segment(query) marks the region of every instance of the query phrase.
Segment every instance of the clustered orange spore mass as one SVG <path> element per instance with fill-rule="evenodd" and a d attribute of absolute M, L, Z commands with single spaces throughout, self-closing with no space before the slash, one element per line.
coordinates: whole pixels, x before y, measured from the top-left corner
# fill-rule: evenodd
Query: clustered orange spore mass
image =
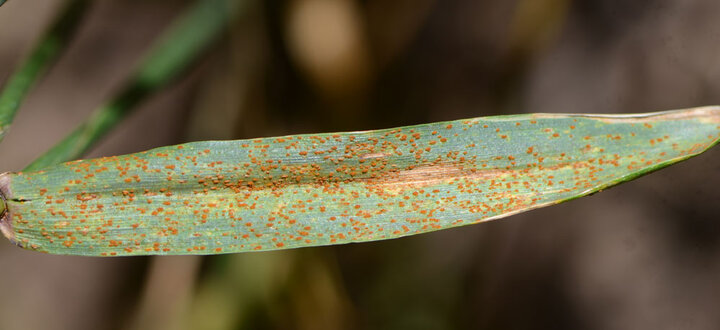
<path fill-rule="evenodd" d="M 492 118 L 482 118 L 366 132 L 290 136 L 233 141 L 200 142 L 161 148 L 135 154 L 70 162 L 37 172 L 12 174 L 8 203 L 17 242 L 24 247 L 52 253 L 112 256 L 147 254 L 205 254 L 278 249 L 386 239 L 489 220 L 584 195 L 684 157 L 688 157 L 709 147 L 718 138 L 718 123 L 702 121 L 691 116 L 682 120 L 614 120 L 610 123 L 593 117 L 520 115 Z M 687 130 L 687 121 L 693 122 L 693 129 Z"/>

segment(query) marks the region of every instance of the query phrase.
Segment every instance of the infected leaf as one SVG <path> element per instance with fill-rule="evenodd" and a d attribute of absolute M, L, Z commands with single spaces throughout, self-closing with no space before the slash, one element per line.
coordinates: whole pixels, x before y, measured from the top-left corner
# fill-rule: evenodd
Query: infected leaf
<path fill-rule="evenodd" d="M 720 107 L 706 107 L 683 110 L 635 115 L 574 115 L 534 114 L 478 118 L 371 131 L 289 136 L 230 141 L 211 141 L 164 147 L 129 155 L 75 161 L 46 168 L 36 172 L 7 173 L 0 176 L 0 188 L 7 206 L 0 227 L 6 236 L 21 247 L 49 253 L 100 256 L 164 254 L 208 254 L 270 250 L 388 239 L 487 221 L 584 196 L 697 155 L 717 143 L 720 133 Z"/>

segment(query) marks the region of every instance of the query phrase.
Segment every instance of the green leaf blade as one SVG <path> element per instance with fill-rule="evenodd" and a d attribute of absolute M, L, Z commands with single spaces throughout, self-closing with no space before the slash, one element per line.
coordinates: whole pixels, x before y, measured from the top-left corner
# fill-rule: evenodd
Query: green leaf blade
<path fill-rule="evenodd" d="M 232 19 L 241 13 L 245 0 L 201 0 L 196 2 L 177 18 L 152 47 L 131 78 L 120 92 L 106 104 L 99 108 L 81 125 L 49 150 L 26 167 L 26 171 L 38 170 L 47 166 L 78 158 L 128 115 L 136 106 L 170 83 L 182 73 L 217 40 Z"/>
<path fill-rule="evenodd" d="M 0 188 L 5 196 L 8 210 L 0 226 L 8 237 L 22 247 L 50 253 L 100 256 L 162 254 L 207 254 L 270 250 L 388 239 L 491 220 L 584 196 L 699 154 L 716 143 L 720 132 L 720 108 L 709 107 L 640 115 L 559 115 L 537 114 L 479 118 L 374 131 L 290 136 L 232 141 L 209 141 L 160 148 L 137 154 L 77 161 L 49 167 L 42 171 L 3 175 Z"/>
<path fill-rule="evenodd" d="M 9 128 L 22 102 L 32 88 L 63 51 L 72 38 L 90 4 L 89 0 L 72 0 L 67 2 L 52 23 L 45 34 L 40 39 L 37 44 L 24 61 L 12 74 L 0 92 L 0 141 Z M 0 6 L 5 2 L 1 1 Z"/>

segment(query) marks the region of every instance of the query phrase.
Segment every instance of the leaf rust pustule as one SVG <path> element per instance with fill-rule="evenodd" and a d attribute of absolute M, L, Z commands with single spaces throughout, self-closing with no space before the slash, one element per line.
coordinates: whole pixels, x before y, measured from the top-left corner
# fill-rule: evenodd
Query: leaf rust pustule
<path fill-rule="evenodd" d="M 207 141 L 164 147 L 134 154 L 76 161 L 25 173 L 8 173 L 0 176 L 0 190 L 8 207 L 0 225 L 5 235 L 24 248 L 50 253 L 97 256 L 195 254 L 211 254 L 273 250 L 389 239 L 492 220 L 581 197 L 697 155 L 717 143 L 720 133 L 720 107 L 706 107 L 676 111 L 631 115 L 533 114 L 477 118 L 371 131 L 299 135 L 231 141 Z"/>

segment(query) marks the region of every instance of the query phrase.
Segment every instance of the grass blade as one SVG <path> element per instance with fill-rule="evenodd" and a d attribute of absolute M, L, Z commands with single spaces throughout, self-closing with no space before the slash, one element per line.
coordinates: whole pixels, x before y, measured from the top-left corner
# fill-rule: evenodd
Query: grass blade
<path fill-rule="evenodd" d="M 0 93 L 0 141 L 10 126 L 20 105 L 31 88 L 48 68 L 54 63 L 59 54 L 63 51 L 79 25 L 90 3 L 86 0 L 71 0 L 65 6 L 25 60 L 11 76 Z M 1 1 L 0 6 L 5 2 Z"/>
<path fill-rule="evenodd" d="M 120 121 L 138 104 L 173 80 L 217 38 L 230 20 L 238 11 L 241 0 L 200 0 L 176 21 L 152 48 L 131 79 L 118 95 L 99 109 L 83 124 L 47 152 L 30 164 L 25 170 L 36 170 L 51 165 L 78 158 Z"/>
<path fill-rule="evenodd" d="M 634 115 L 569 115 L 535 114 L 479 118 L 372 131 L 262 138 L 249 140 L 199 142 L 160 148 L 136 154 L 78 161 L 53 166 L 37 172 L 6 174 L 0 177 L 0 187 L 8 207 L 0 225 L 5 235 L 22 247 L 49 253 L 98 256 L 162 254 L 207 254 L 280 249 L 388 239 L 491 220 L 584 196 L 699 154 L 716 143 L 720 134 L 720 107 L 707 107 L 675 111 Z"/>

